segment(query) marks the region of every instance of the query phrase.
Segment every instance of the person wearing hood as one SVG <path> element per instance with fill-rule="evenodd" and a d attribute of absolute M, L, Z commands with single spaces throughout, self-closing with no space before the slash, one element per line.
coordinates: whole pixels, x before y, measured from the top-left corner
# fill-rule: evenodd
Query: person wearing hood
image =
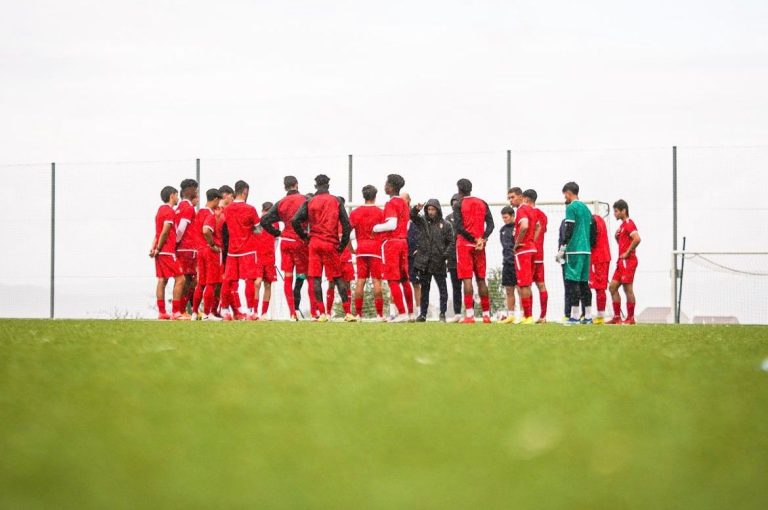
<path fill-rule="evenodd" d="M 457 269 L 456 248 L 455 250 L 456 234 L 454 215 L 452 211 L 444 218 L 452 226 L 452 242 L 447 261 L 447 268 L 451 279 L 452 295 L 452 299 L 454 315 L 454 322 L 461 320 L 462 294 L 463 289 L 461 280 L 458 278 Z M 451 211 L 460 197 L 458 194 L 454 194 L 450 201 Z"/>
<path fill-rule="evenodd" d="M 439 290 L 440 300 L 440 321 L 445 322 L 445 317 L 447 306 L 446 263 L 454 244 L 453 228 L 449 222 L 443 219 L 439 200 L 431 199 L 424 204 L 420 203 L 411 208 L 410 216 L 418 241 L 418 249 L 414 255 L 414 264 L 421 286 L 420 313 L 416 322 L 425 322 L 429 303 L 430 290 L 432 278 L 436 281 Z"/>

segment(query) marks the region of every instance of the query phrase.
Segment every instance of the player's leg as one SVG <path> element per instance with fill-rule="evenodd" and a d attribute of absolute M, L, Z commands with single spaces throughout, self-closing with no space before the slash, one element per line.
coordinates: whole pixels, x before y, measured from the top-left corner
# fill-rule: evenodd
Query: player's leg
<path fill-rule="evenodd" d="M 401 277 L 400 270 L 399 251 L 397 247 L 398 241 L 388 240 L 382 244 L 382 276 L 388 283 L 390 291 L 391 302 L 397 308 L 398 316 L 398 320 L 405 315 L 406 311 L 400 279 Z"/>
<path fill-rule="evenodd" d="M 400 270 L 403 293 L 405 304 L 409 317 L 409 321 L 413 322 L 415 320 L 414 311 L 414 291 L 409 276 L 409 270 L 407 242 L 403 241 L 399 243 L 400 245 Z"/>
<path fill-rule="evenodd" d="M 317 315 L 321 316 L 325 315 L 325 308 L 322 293 L 322 277 L 310 277 L 310 286 L 314 296 Z"/>
<path fill-rule="evenodd" d="M 461 313 L 462 299 L 462 282 L 458 277 L 456 268 L 454 268 L 449 270 L 451 280 L 452 294 L 452 303 L 454 314 L 455 320 L 460 320 Z"/>
<path fill-rule="evenodd" d="M 167 285 L 168 279 L 163 277 L 158 277 L 156 287 L 156 296 L 158 312 L 158 318 L 162 321 L 171 317 L 167 314 L 165 300 L 165 289 Z"/>
<path fill-rule="evenodd" d="M 609 323 L 614 324 L 621 324 L 621 297 L 619 293 L 619 289 L 621 285 L 622 277 L 622 262 L 620 259 L 617 264 L 609 286 L 609 291 L 611 295 L 614 316 Z"/>
<path fill-rule="evenodd" d="M 462 281 L 463 301 L 465 312 L 465 316 L 461 322 L 470 324 L 474 322 L 474 291 L 472 281 L 474 270 L 473 254 L 474 250 L 474 246 L 468 246 L 463 241 L 456 246 L 457 258 L 457 277 Z"/>
<path fill-rule="evenodd" d="M 478 251 L 472 250 L 473 271 L 476 279 L 480 301 L 483 320 L 484 323 L 490 323 L 490 299 L 488 287 L 486 281 L 486 254 L 485 250 Z"/>
<path fill-rule="evenodd" d="M 174 317 L 178 318 L 178 316 L 184 317 L 184 310 L 182 304 L 182 298 L 184 293 L 185 287 L 185 279 L 183 275 L 179 275 L 174 278 L 173 298 L 173 302 L 172 309 L 175 310 Z"/>
<path fill-rule="evenodd" d="M 516 304 L 515 293 L 515 289 L 514 285 L 510 286 L 504 286 L 505 290 L 507 311 L 507 318 L 504 320 L 508 323 L 515 323 L 515 308 Z"/>
<path fill-rule="evenodd" d="M 447 275 L 444 273 L 439 273 L 433 275 L 438 288 L 439 296 L 439 318 L 440 322 L 446 322 L 446 317 L 448 296 L 447 281 Z"/>
<path fill-rule="evenodd" d="M 281 269 L 283 273 L 283 289 L 284 295 L 289 311 L 289 316 L 292 321 L 296 319 L 296 305 L 294 290 L 294 270 L 295 266 L 292 251 L 285 245 L 294 245 L 294 242 L 289 242 L 281 241 L 280 245 L 281 265 Z"/>
<path fill-rule="evenodd" d="M 262 282 L 263 292 L 260 318 L 264 320 L 269 320 L 268 316 L 268 312 L 271 299 L 271 294 L 272 282 L 271 278 L 265 278 Z"/>
<path fill-rule="evenodd" d="M 426 321 L 429 303 L 429 297 L 431 286 L 432 275 L 424 271 L 419 271 L 417 275 L 416 274 L 420 289 L 419 298 L 420 313 L 416 321 L 421 322 Z"/>
<path fill-rule="evenodd" d="M 532 284 L 533 276 L 532 254 L 528 253 L 515 254 L 516 273 L 521 305 L 523 312 L 523 322 L 527 324 L 533 323 L 532 314 L 532 292 L 531 288 Z"/>
<path fill-rule="evenodd" d="M 626 283 L 622 285 L 626 297 L 627 305 L 627 316 L 624 322 L 628 324 L 635 324 L 635 309 L 636 299 L 633 287 L 633 283 Z"/>
<path fill-rule="evenodd" d="M 534 267 L 533 280 L 536 284 L 539 293 L 540 311 L 540 315 L 537 322 L 542 323 L 546 322 L 547 309 L 548 305 L 548 292 L 545 283 L 545 268 L 543 262 L 539 261 L 540 262 L 534 262 Z"/>

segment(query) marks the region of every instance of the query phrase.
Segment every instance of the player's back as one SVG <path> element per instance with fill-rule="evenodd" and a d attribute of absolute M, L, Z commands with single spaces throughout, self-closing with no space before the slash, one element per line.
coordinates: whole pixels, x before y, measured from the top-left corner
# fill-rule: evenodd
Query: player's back
<path fill-rule="evenodd" d="M 226 208 L 226 223 L 229 235 L 229 248 L 228 253 L 232 255 L 241 255 L 255 252 L 256 246 L 255 247 L 254 226 L 258 224 L 259 218 L 258 213 L 254 207 L 242 201 L 234 201 Z"/>
<path fill-rule="evenodd" d="M 526 204 L 522 204 L 518 209 L 515 216 L 516 225 L 520 228 L 521 222 L 525 219 L 527 219 L 527 229 L 519 244 L 517 251 L 519 253 L 532 252 L 536 250 L 536 246 L 534 240 L 536 224 L 538 219 L 538 216 L 535 209 Z M 516 229 L 516 237 L 518 231 Z"/>
<path fill-rule="evenodd" d="M 160 253 L 167 254 L 175 254 L 176 246 L 175 215 L 174 209 L 169 204 L 164 204 L 159 207 L 155 217 L 155 225 L 156 229 L 155 236 L 155 242 L 157 242 L 166 223 L 170 223 L 171 227 L 165 242 L 162 246 L 157 247 Z"/>
<path fill-rule="evenodd" d="M 590 232 L 591 232 L 592 215 L 587 206 L 581 201 L 576 200 L 567 205 L 566 210 L 566 221 L 574 224 L 572 234 L 566 250 L 567 253 L 576 254 L 591 254 Z"/>
<path fill-rule="evenodd" d="M 469 234 L 476 238 L 481 238 L 485 230 L 485 220 L 487 209 L 487 205 L 485 201 L 476 197 L 469 196 L 461 199 L 460 207 L 463 227 Z"/>
<path fill-rule="evenodd" d="M 213 211 L 207 208 L 201 208 L 197 213 L 195 218 L 194 229 L 197 240 L 197 246 L 199 250 L 208 246 L 207 242 L 203 234 L 204 229 L 206 225 L 212 225 L 211 235 L 215 235 L 215 217 Z"/>
<path fill-rule="evenodd" d="M 275 254 L 276 238 L 264 229 L 259 232 L 254 234 L 256 247 L 258 256 L 258 260 L 262 263 L 268 263 L 270 262 L 274 264 Z M 278 228 L 278 224 L 273 224 L 274 228 Z"/>
<path fill-rule="evenodd" d="M 609 262 L 611 259 L 606 223 L 600 215 L 596 214 L 592 216 L 595 223 L 596 235 L 595 246 L 592 248 L 591 259 L 593 263 L 598 263 Z"/>
<path fill-rule="evenodd" d="M 355 231 L 355 235 L 357 240 L 357 255 L 380 255 L 381 247 L 381 236 L 374 234 L 373 227 L 377 224 L 384 222 L 384 213 L 379 207 L 371 204 L 367 204 L 356 208 L 350 214 L 350 224 Z"/>
<path fill-rule="evenodd" d="M 177 248 L 179 250 L 187 251 L 196 249 L 199 243 L 199 239 L 195 232 L 195 225 L 196 213 L 194 207 L 190 201 L 186 199 L 180 202 L 177 207 L 174 226 L 178 228 L 182 221 L 188 222 Z"/>
<path fill-rule="evenodd" d="M 536 213 L 536 224 L 538 225 L 539 231 L 538 237 L 535 239 L 536 253 L 536 261 L 543 261 L 544 249 L 544 241 L 547 230 L 548 222 L 548 217 L 541 208 L 534 208 L 534 212 Z"/>
<path fill-rule="evenodd" d="M 298 235 L 295 231 L 291 222 L 292 219 L 298 210 L 306 201 L 306 197 L 298 192 L 291 192 L 280 200 L 277 202 L 277 210 L 280 221 L 284 223 L 284 228 L 280 237 L 291 239 L 299 239 Z"/>
<path fill-rule="evenodd" d="M 337 197 L 328 193 L 318 193 L 310 199 L 307 205 L 308 211 L 308 220 L 311 239 L 316 239 L 338 245 L 339 243 L 339 233 L 340 201 Z"/>
<path fill-rule="evenodd" d="M 387 239 L 398 239 L 407 240 L 408 224 L 410 215 L 408 206 L 404 199 L 398 196 L 393 196 L 386 204 L 383 212 L 385 220 L 392 217 L 397 218 L 397 225 L 395 229 L 384 233 L 384 237 Z"/>

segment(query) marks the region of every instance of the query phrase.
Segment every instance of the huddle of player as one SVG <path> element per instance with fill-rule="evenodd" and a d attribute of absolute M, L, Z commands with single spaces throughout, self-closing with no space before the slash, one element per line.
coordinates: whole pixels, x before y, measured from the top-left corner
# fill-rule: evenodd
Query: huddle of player
<path fill-rule="evenodd" d="M 198 182 L 186 178 L 177 190 L 169 185 L 162 189 L 150 257 L 155 258 L 159 320 L 267 320 L 272 283 L 276 281 L 276 239 L 279 243 L 285 297 L 291 320 L 297 320 L 303 282 L 307 279 L 311 320 L 325 323 L 332 313 L 335 288 L 341 298 L 345 322 L 355 322 L 362 317 L 364 286 L 371 279 L 377 320 L 384 321 L 382 283 L 386 279 L 396 313 L 388 322 L 426 321 L 431 280 L 435 278 L 440 292 L 440 320 L 444 322 L 447 304 L 446 272 L 450 273 L 453 288 L 455 322 L 475 323 L 473 277 L 477 284 L 483 323 L 490 323 L 490 300 L 486 277 L 486 243 L 495 227 L 488 203 L 472 195 L 472 182 L 461 178 L 457 183 L 458 193 L 451 199 L 452 213 L 443 220 L 439 201 L 434 199 L 411 208 L 408 194 L 399 195 L 406 181 L 398 174 L 388 175 L 383 189 L 389 199 L 382 210 L 376 205 L 377 189 L 369 184 L 362 189 L 365 204 L 347 214 L 344 199 L 329 193 L 330 178 L 322 174 L 315 177 L 315 193 L 301 195 L 296 177 L 284 177 L 286 196 L 275 203 L 263 203 L 261 213 L 248 203 L 249 185 L 244 181 L 207 190 L 205 206 L 195 211 L 199 201 Z M 609 259 L 605 223 L 578 200 L 578 185 L 570 181 L 562 188 L 567 205 L 556 261 L 562 264 L 566 290 L 566 324 L 592 323 L 590 286 L 597 291 L 598 313 L 595 323 L 603 323 Z M 511 205 L 502 210 L 504 225 L 500 231 L 504 261 L 502 283 L 506 289 L 508 314 L 502 324 L 533 324 L 531 286 L 535 282 L 539 290 L 541 313 L 537 323 L 545 322 L 548 295 L 544 281 L 543 246 L 548 217 L 536 205 L 536 191 L 513 188 L 507 193 Z M 614 308 L 613 323 L 621 323 L 619 286 L 623 285 L 627 298 L 627 323 L 634 324 L 633 276 L 637 265 L 635 250 L 640 240 L 623 199 L 614 203 L 614 215 L 623 222 L 616 234 L 621 256 L 610 286 Z M 170 278 L 174 278 L 172 313 L 166 313 L 165 289 Z M 519 321 L 514 317 L 515 291 L 519 293 L 523 316 Z M 239 280 L 244 280 L 247 312 L 241 311 Z M 414 287 L 419 293 L 420 315 L 414 317 Z M 357 274 L 352 263 L 351 238 L 356 240 Z M 417 248 L 409 252 L 409 222 Z M 322 289 L 323 276 L 329 282 L 325 302 Z M 350 287 L 355 279 L 354 314 Z M 463 291 L 464 317 L 460 315 Z M 185 313 L 191 303 L 192 315 Z"/>

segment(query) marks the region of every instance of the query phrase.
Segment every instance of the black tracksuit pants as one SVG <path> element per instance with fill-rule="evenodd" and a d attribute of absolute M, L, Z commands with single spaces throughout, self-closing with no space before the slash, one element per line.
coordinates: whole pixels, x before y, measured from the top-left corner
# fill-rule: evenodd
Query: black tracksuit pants
<path fill-rule="evenodd" d="M 437 284 L 439 290 L 440 308 L 440 314 L 445 314 L 447 309 L 447 302 L 448 296 L 446 274 L 432 274 L 424 272 L 420 272 L 419 279 L 421 286 L 421 315 L 426 317 L 429 304 L 429 298 L 432 278 L 434 278 Z"/>

